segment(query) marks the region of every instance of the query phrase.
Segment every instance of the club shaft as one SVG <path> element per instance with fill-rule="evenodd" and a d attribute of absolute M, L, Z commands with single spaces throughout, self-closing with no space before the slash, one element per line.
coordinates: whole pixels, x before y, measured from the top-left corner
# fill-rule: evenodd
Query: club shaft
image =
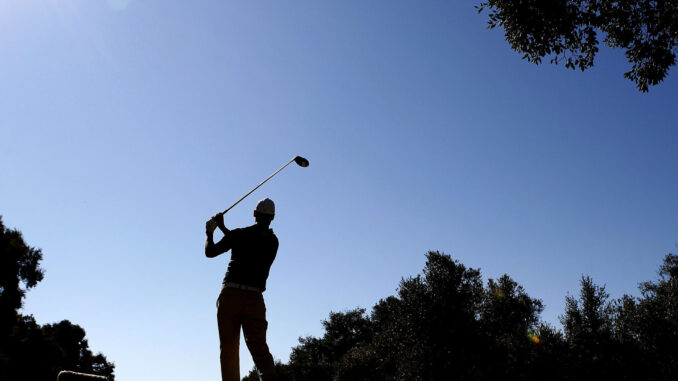
<path fill-rule="evenodd" d="M 221 213 L 221 214 L 225 214 L 226 213 L 235 206 L 252 193 L 256 190 L 262 185 L 294 161 L 294 158 L 288 162 L 260 183 L 241 198 Z"/>

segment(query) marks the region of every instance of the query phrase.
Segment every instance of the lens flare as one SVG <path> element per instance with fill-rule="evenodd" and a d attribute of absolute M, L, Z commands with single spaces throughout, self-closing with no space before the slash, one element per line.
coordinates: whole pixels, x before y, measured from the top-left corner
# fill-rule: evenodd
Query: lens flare
<path fill-rule="evenodd" d="M 536 333 L 532 331 L 529 331 L 527 334 L 528 339 L 534 343 L 537 344 L 541 343 L 540 342 L 540 340 Z"/>
<path fill-rule="evenodd" d="M 503 298 L 505 295 L 503 291 L 499 289 L 495 289 L 494 292 L 495 297 L 499 298 Z"/>

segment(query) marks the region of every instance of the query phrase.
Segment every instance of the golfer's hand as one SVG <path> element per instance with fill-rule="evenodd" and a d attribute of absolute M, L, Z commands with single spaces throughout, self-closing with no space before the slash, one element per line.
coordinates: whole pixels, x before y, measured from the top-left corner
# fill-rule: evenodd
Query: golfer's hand
<path fill-rule="evenodd" d="M 219 228 L 223 231 L 225 229 L 224 218 L 224 214 L 222 213 L 216 213 L 212 218 L 212 220 L 214 220 Z"/>
<path fill-rule="evenodd" d="M 216 220 L 212 216 L 206 223 L 206 233 L 211 235 L 218 226 L 218 224 Z"/>

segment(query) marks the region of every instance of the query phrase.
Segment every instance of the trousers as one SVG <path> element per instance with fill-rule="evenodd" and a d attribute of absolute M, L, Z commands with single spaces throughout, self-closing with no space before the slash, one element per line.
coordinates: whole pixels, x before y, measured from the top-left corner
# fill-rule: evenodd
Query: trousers
<path fill-rule="evenodd" d="M 261 292 L 224 287 L 221 292 L 217 301 L 217 318 L 220 342 L 220 357 L 222 381 L 240 381 L 239 358 L 240 330 L 242 329 L 246 343 L 255 365 L 260 374 L 262 381 L 277 381 L 274 362 L 266 341 L 266 334 L 268 323 L 266 319 L 266 309 L 263 297 Z"/>

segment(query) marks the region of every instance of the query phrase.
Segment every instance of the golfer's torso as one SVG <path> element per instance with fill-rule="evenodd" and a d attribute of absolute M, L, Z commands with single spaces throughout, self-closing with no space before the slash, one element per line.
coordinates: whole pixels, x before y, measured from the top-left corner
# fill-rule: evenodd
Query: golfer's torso
<path fill-rule="evenodd" d="M 232 243 L 231 256 L 226 275 L 224 279 L 224 283 L 234 283 L 254 287 L 265 290 L 267 280 L 271 266 L 277 253 L 278 245 L 278 240 L 272 230 L 254 225 L 249 227 L 240 229 L 236 229 L 230 232 Z"/>

